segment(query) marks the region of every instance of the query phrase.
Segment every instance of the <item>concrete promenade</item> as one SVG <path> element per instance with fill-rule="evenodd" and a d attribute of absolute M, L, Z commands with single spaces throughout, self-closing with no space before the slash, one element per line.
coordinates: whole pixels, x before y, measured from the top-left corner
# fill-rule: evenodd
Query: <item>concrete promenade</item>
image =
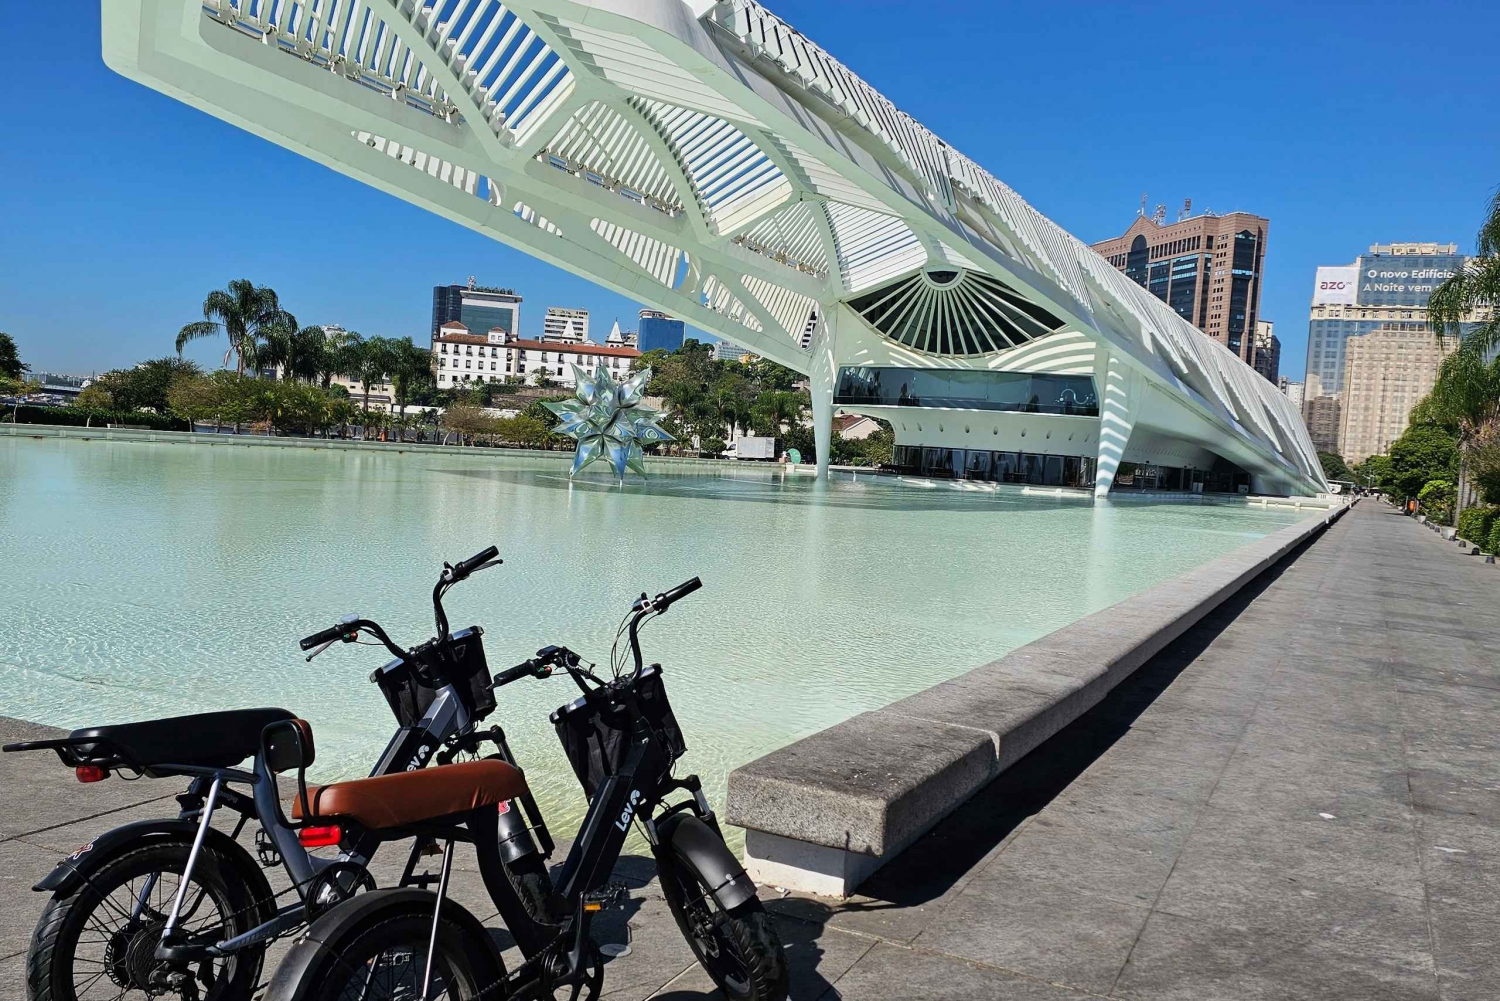
<path fill-rule="evenodd" d="M 1365 501 L 1297 555 L 1273 568 L 1148 662 L 1093 709 L 1040 746 L 840 903 L 761 891 L 777 914 L 793 965 L 793 996 L 800 999 L 1224 999 L 1494 999 L 1500 993 L 1500 634 L 1500 571 L 1380 504 Z M 26 890 L 59 856 L 110 825 L 171 810 L 169 783 L 77 785 L 52 757 L 0 756 L 0 875 L 0 999 L 22 998 L 23 950 L 43 900 Z M 632 941 L 632 955 L 611 963 L 606 986 L 610 998 L 700 998 L 709 982 L 693 963 L 652 883 L 649 860 L 632 857 L 620 865 L 632 899 L 601 924 L 601 941 Z M 460 878 L 461 898 L 483 918 L 493 913 Z M 14 740 L 39 728 L 0 720 L 0 739 Z"/>

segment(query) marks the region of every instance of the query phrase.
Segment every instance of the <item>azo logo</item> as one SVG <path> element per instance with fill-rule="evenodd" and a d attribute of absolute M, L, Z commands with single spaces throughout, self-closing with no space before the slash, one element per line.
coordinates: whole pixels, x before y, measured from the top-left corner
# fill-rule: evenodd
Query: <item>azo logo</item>
<path fill-rule="evenodd" d="M 1320 283 L 1320 290 L 1342 290 L 1348 287 L 1349 283 L 1345 281 L 1324 281 Z"/>
<path fill-rule="evenodd" d="M 634 810 L 640 799 L 642 794 L 637 790 L 632 790 L 630 794 L 629 803 L 622 812 L 619 818 L 615 821 L 615 826 L 623 832 L 628 831 L 629 825 L 633 817 Z"/>
<path fill-rule="evenodd" d="M 405 771 L 413 771 L 421 769 L 425 761 L 431 752 L 431 748 L 425 745 L 421 745 L 417 750 L 416 754 L 406 768 Z"/>

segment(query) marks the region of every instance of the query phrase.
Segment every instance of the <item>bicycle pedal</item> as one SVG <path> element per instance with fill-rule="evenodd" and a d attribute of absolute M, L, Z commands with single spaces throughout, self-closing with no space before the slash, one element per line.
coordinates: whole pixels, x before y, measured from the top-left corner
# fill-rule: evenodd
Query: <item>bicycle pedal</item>
<path fill-rule="evenodd" d="M 257 858 L 262 867 L 269 869 L 281 865 L 282 855 L 264 829 L 256 829 L 254 841 Z"/>
<path fill-rule="evenodd" d="M 613 881 L 598 889 L 584 895 L 583 899 L 585 911 L 595 911 L 614 906 L 628 897 L 629 889 L 625 883 L 618 881 Z"/>

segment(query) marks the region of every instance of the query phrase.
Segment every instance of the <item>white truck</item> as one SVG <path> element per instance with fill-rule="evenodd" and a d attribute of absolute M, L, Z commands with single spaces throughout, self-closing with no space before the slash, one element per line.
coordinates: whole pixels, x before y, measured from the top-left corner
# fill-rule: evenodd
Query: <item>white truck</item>
<path fill-rule="evenodd" d="M 777 439 L 769 436 L 744 436 L 736 439 L 724 453 L 722 457 L 746 460 L 774 461 L 777 457 Z"/>

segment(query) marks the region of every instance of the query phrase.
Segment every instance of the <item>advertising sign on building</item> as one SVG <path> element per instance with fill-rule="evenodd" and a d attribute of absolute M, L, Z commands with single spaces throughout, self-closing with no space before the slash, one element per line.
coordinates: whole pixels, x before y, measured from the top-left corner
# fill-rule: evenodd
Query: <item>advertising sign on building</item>
<path fill-rule="evenodd" d="M 1358 264 L 1346 266 L 1321 266 L 1317 268 L 1315 288 L 1312 303 L 1316 305 L 1339 304 L 1350 305 L 1355 304 L 1359 281 L 1360 268 Z"/>
<path fill-rule="evenodd" d="M 1363 305 L 1402 305 L 1425 306 L 1433 290 L 1464 265 L 1462 255 L 1369 255 L 1359 258 L 1360 282 L 1358 304 Z"/>

